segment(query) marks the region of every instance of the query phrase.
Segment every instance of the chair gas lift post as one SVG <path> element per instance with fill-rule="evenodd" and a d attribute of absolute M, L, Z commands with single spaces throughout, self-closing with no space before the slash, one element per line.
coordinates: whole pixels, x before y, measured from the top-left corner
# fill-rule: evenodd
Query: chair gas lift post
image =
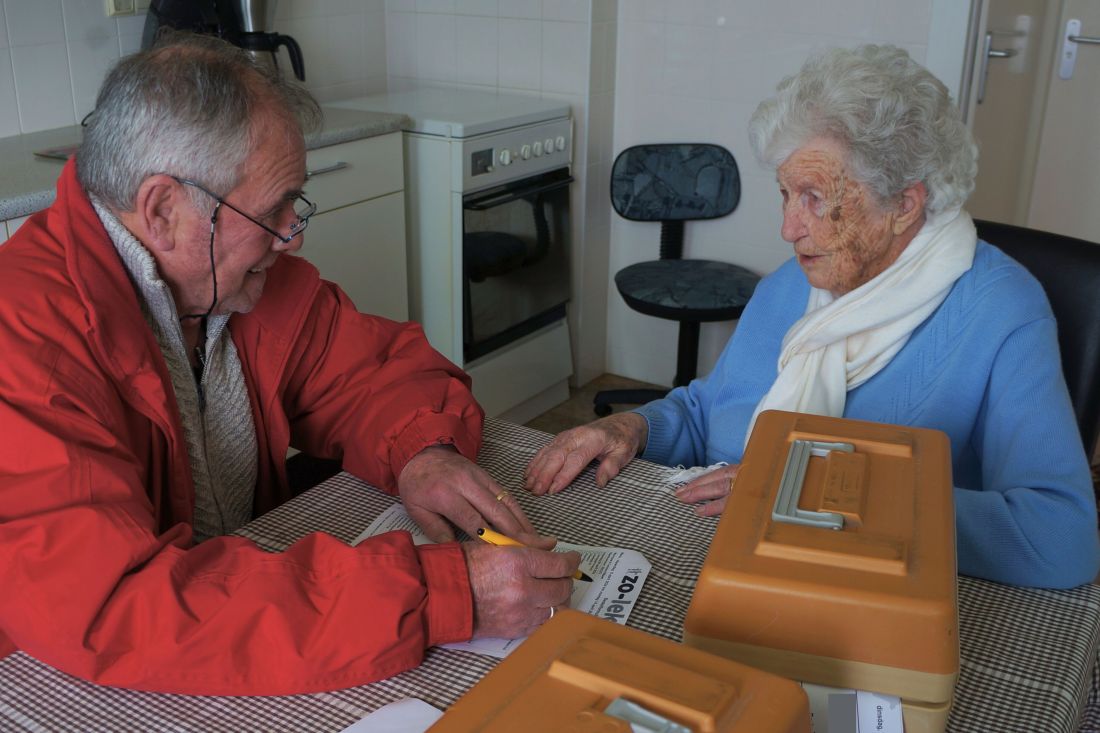
<path fill-rule="evenodd" d="M 627 306 L 640 313 L 679 322 L 677 365 L 673 387 L 686 385 L 696 376 L 700 323 L 738 319 L 760 278 L 745 268 L 725 262 L 683 258 L 685 222 L 725 217 L 735 209 L 740 199 L 739 171 L 731 152 L 716 144 L 648 144 L 626 148 L 616 157 L 611 174 L 611 202 L 617 214 L 631 221 L 661 222 L 660 258 L 627 266 L 615 274 L 615 283 Z M 594 396 L 594 411 L 600 417 L 611 413 L 613 404 L 640 404 L 663 397 L 669 390 L 604 390 Z"/>

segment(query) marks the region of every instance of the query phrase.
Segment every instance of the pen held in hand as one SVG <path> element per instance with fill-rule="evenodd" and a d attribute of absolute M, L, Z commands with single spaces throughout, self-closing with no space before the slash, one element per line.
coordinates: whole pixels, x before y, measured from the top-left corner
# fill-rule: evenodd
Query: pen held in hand
<path fill-rule="evenodd" d="M 496 532 L 487 528 L 479 528 L 476 533 L 479 538 L 490 544 L 500 546 L 508 546 L 525 547 L 526 545 L 519 541 Z M 572 576 L 575 579 L 590 582 L 594 581 L 590 576 L 578 569 Z"/>

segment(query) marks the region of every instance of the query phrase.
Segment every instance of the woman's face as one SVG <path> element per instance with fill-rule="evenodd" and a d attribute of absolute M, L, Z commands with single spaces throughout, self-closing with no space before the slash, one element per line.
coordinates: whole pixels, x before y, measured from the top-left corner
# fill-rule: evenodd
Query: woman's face
<path fill-rule="evenodd" d="M 900 254 L 911 238 L 895 236 L 896 212 L 882 208 L 868 188 L 850 175 L 845 147 L 829 138 L 814 138 L 796 150 L 778 168 L 777 177 L 783 200 L 783 221 L 781 232 L 783 239 L 793 244 L 798 261 L 812 286 L 826 290 L 838 297 L 864 284 L 886 269 Z"/>

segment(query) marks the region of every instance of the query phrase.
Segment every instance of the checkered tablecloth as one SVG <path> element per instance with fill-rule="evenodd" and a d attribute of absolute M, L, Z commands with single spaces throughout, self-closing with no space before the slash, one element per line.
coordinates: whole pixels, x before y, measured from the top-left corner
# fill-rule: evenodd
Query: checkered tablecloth
<path fill-rule="evenodd" d="M 1100 704 L 1096 664 L 1100 633 L 1100 587 L 1091 585 L 1064 592 L 1017 588 L 961 577 L 959 587 L 962 663 L 948 729 L 952 731 L 1049 731 L 1100 730 Z M 495 659 L 468 652 L 432 648 L 419 668 L 374 684 L 328 693 L 278 697 L 202 697 L 135 692 L 101 687 L 68 676 L 19 652 L 0 661 L 0 729 L 108 731 L 338 731 L 389 701 L 412 696 L 444 709 L 453 703 L 495 665 Z M 552 497 L 535 497 L 521 490 L 524 467 L 549 435 L 490 419 L 479 463 L 515 495 L 537 528 L 569 542 L 639 549 L 654 565 L 629 621 L 631 626 L 674 640 L 681 639 L 682 621 L 717 521 L 700 519 L 661 488 L 665 468 L 634 460 L 608 488 L 596 489 L 591 468 L 570 489 Z M 278 551 L 308 533 L 322 530 L 349 542 L 395 500 L 342 473 L 240 530 L 267 550 Z"/>

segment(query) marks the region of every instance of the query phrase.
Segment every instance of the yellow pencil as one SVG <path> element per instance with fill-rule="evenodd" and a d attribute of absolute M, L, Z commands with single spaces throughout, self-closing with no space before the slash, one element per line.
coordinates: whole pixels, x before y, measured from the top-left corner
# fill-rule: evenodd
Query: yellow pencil
<path fill-rule="evenodd" d="M 496 532 L 487 528 L 479 528 L 476 535 L 481 539 L 493 545 L 504 546 L 508 546 L 525 547 L 526 545 L 519 541 Z M 592 582 L 593 579 L 585 573 L 578 569 L 572 576 L 575 579 L 588 582 Z"/>

